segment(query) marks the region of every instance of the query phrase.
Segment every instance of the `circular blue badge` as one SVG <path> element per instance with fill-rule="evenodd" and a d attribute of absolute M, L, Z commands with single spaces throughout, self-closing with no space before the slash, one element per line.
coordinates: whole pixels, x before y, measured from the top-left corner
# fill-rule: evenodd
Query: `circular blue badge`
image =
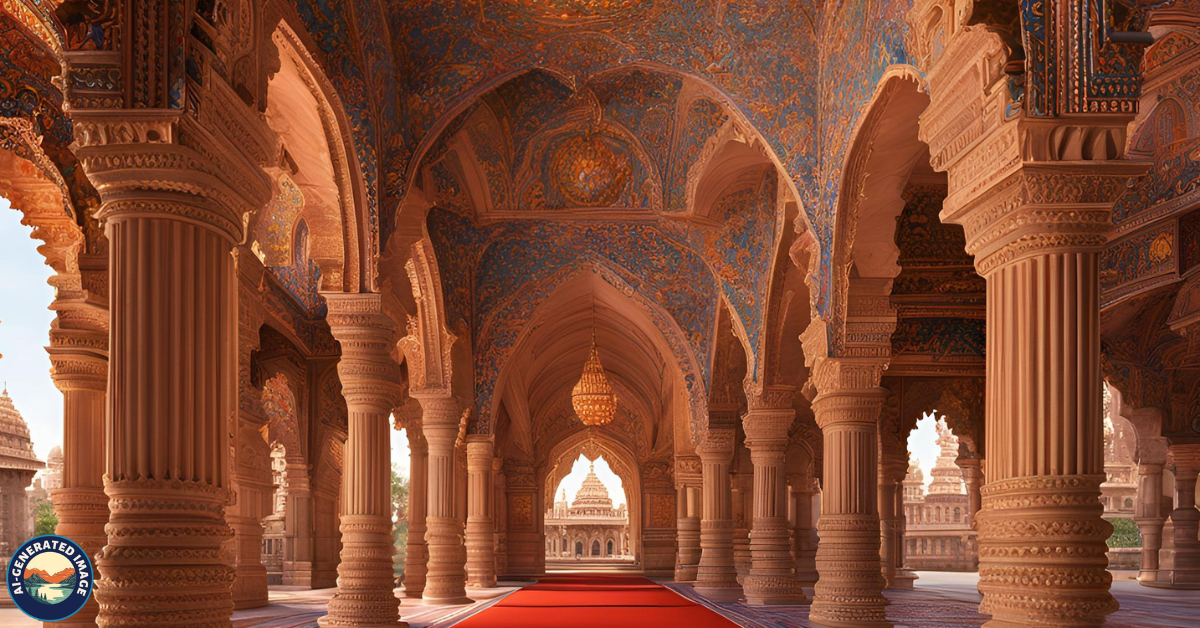
<path fill-rule="evenodd" d="M 65 537 L 54 535 L 45 535 L 32 538 L 23 544 L 12 554 L 6 573 L 6 584 L 11 598 L 21 610 L 34 619 L 50 622 L 63 620 L 77 613 L 90 597 L 93 587 L 94 572 L 89 557 L 76 543 Z"/>

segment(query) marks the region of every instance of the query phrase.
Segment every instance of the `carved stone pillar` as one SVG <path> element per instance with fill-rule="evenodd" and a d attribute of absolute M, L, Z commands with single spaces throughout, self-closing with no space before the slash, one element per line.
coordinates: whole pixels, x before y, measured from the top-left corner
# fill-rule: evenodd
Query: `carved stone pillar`
<path fill-rule="evenodd" d="M 219 110 L 220 128 L 200 128 L 199 120 L 180 109 L 153 109 L 160 101 L 140 103 L 151 107 L 116 111 L 79 108 L 71 113 L 76 147 L 82 168 L 101 196 L 100 218 L 109 242 L 109 380 L 107 400 L 105 491 L 109 498 L 108 540 L 96 561 L 97 625 L 131 628 L 167 625 L 212 628 L 230 625 L 233 572 L 223 546 L 232 535 L 224 514 L 230 499 L 230 434 L 236 432 L 237 344 L 237 307 L 232 246 L 242 239 L 244 214 L 269 202 L 272 188 L 259 166 L 275 144 L 266 124 L 259 124 L 235 98 L 207 110 Z M 213 99 L 220 80 L 190 95 L 194 102 Z M 142 47 L 153 66 L 159 51 Z M 228 143 L 224 133 L 232 130 L 239 137 L 237 144 Z M 155 40 L 150 28 L 143 43 Z"/>
<path fill-rule="evenodd" d="M 319 620 L 321 626 L 394 627 L 399 625 L 398 602 L 393 592 L 391 496 L 390 415 L 400 396 L 400 368 L 391 358 L 395 329 L 394 322 L 383 312 L 380 294 L 325 294 L 329 310 L 327 318 L 333 335 L 342 347 L 338 370 L 348 413 L 348 429 L 342 478 L 341 519 L 342 547 L 338 569 L 338 592 L 330 601 L 329 614 Z"/>
<path fill-rule="evenodd" d="M 953 208 L 952 221 L 967 225 L 968 251 L 976 255 L 976 265 L 987 282 L 987 367 L 988 483 L 981 488 L 982 506 L 975 518 L 979 536 L 981 611 L 993 615 L 989 628 L 1036 625 L 1055 626 L 1099 625 L 1118 606 L 1108 591 L 1112 576 L 1107 572 L 1106 541 L 1113 527 L 1101 518 L 1100 484 L 1104 481 L 1099 333 L 1099 256 L 1117 179 L 1100 164 L 1087 166 L 1101 174 L 1077 172 L 1072 167 L 1020 170 L 994 193 L 965 208 Z M 1052 554 L 1040 550 L 1045 547 L 1062 548 Z"/>
<path fill-rule="evenodd" d="M 987 482 L 975 521 L 979 534 L 981 612 L 992 615 L 988 628 L 1025 626 L 1066 627 L 1101 625 L 1118 606 L 1110 594 L 1106 541 L 1113 528 L 1101 518 L 1100 485 L 1104 480 L 1100 357 L 1099 254 L 1107 242 L 1112 207 L 1131 177 L 1144 173 L 1149 164 L 1126 159 L 1126 133 L 1137 107 L 1137 78 L 1095 81 L 1098 73 L 1088 72 L 1104 38 L 1090 36 L 1091 23 L 1067 18 L 1067 3 L 1027 18 L 1046 35 L 1036 54 L 1013 60 L 992 15 L 972 15 L 971 6 L 949 12 L 935 0 L 917 0 L 909 14 L 914 54 L 926 71 L 931 101 L 920 119 L 919 136 L 929 147 L 933 169 L 947 172 L 949 188 L 940 219 L 964 227 L 966 246 L 987 286 L 986 417 Z M 1139 48 L 1132 46 L 1106 52 L 1136 66 Z M 1013 65 L 1026 69 L 1020 95 L 1014 91 Z"/>
<path fill-rule="evenodd" d="M 505 574 L 519 578 L 535 577 L 545 573 L 545 533 L 539 513 L 544 512 L 541 495 L 543 491 L 539 490 L 535 468 L 527 461 L 508 459 L 504 464 L 506 480 L 505 490 L 506 502 L 504 508 L 506 512 L 505 534 L 506 564 Z"/>
<path fill-rule="evenodd" d="M 758 394 L 748 394 L 749 408 L 742 421 L 753 464 L 753 514 L 750 544 L 752 563 L 743 583 L 744 592 L 748 603 L 752 605 L 795 604 L 807 601 L 796 579 L 794 560 L 791 553 L 791 535 L 788 528 L 787 493 L 785 458 L 789 429 L 796 416 L 791 402 L 794 392 L 791 388 L 770 387 Z"/>
<path fill-rule="evenodd" d="M 821 359 L 815 364 L 813 380 L 818 393 L 812 404 L 816 419 L 823 433 L 824 452 L 822 510 L 818 525 L 820 540 L 816 560 L 820 577 L 815 586 L 810 621 L 820 626 L 891 627 L 884 610 L 888 603 L 882 594 L 884 582 L 880 564 L 880 541 L 877 485 L 878 475 L 877 423 L 887 391 L 879 386 L 882 365 L 878 361 L 856 362 L 849 360 Z"/>
<path fill-rule="evenodd" d="M 109 501 L 103 486 L 105 455 L 105 410 L 108 373 L 108 311 L 78 303 L 68 304 L 60 298 L 52 306 L 59 314 L 50 333 L 51 344 L 48 350 L 53 367 L 52 378 L 63 395 L 63 410 L 64 429 L 62 486 L 51 493 L 58 522 L 55 533 L 72 539 L 91 557 L 95 557 L 106 543 L 105 526 L 109 518 Z M 58 623 L 67 626 L 94 626 L 99 608 L 93 597 L 72 617 Z"/>
<path fill-rule="evenodd" d="M 1145 585 L 1157 580 L 1159 565 L 1159 551 L 1162 546 L 1162 536 L 1164 521 L 1162 503 L 1163 481 L 1163 463 L 1140 463 L 1138 469 L 1138 484 L 1135 517 L 1142 539 L 1142 557 L 1138 581 Z"/>
<path fill-rule="evenodd" d="M 738 584 L 733 552 L 733 528 L 730 477 L 730 465 L 733 455 L 733 443 L 735 431 L 732 427 L 715 427 L 711 426 L 696 449 L 702 464 L 703 494 L 701 500 L 702 515 L 700 533 L 701 556 L 697 572 L 695 590 L 710 599 L 721 601 L 735 601 L 741 598 L 743 588 Z"/>
<path fill-rule="evenodd" d="M 968 525 L 975 527 L 974 521 L 982 505 L 981 489 L 984 482 L 983 459 L 975 457 L 958 457 L 956 462 L 962 471 L 968 499 L 968 505 L 965 520 Z"/>
<path fill-rule="evenodd" d="M 234 568 L 233 599 L 235 609 L 257 608 L 269 604 L 268 575 L 262 560 L 264 527 L 263 518 L 272 513 L 275 487 L 268 463 L 270 450 L 262 435 L 268 421 L 261 404 L 261 391 L 254 386 L 251 375 L 251 356 L 259 347 L 259 333 L 263 320 L 261 297 L 257 289 L 264 269 L 252 252 L 243 247 L 236 247 L 234 253 L 238 306 L 238 390 L 237 395 L 238 413 L 231 478 L 232 503 L 227 507 L 226 518 L 235 536 L 231 542 Z"/>
<path fill-rule="evenodd" d="M 1196 506 L 1196 490 L 1198 475 L 1200 471 L 1200 444 L 1171 445 L 1169 452 L 1175 467 L 1175 486 L 1174 509 L 1170 514 L 1170 527 L 1173 536 L 1160 552 L 1159 569 L 1156 580 L 1149 585 L 1162 588 L 1200 589 L 1200 511 Z"/>
<path fill-rule="evenodd" d="M 428 486 L 428 446 L 423 433 L 423 420 L 409 425 L 407 432 L 410 450 L 410 486 L 408 515 L 409 521 L 404 578 L 404 586 L 405 596 L 409 598 L 421 598 L 425 587 L 428 556 L 427 546 L 425 541 Z"/>
<path fill-rule="evenodd" d="M 887 588 L 902 589 L 911 589 L 916 576 L 903 570 L 904 562 L 904 520 L 902 500 L 902 482 L 908 469 L 907 458 L 902 451 L 897 457 L 890 452 L 883 456 L 879 464 L 878 489 L 878 505 L 880 518 L 881 560 L 881 571 L 884 576 Z"/>
<path fill-rule="evenodd" d="M 236 314 L 231 246 L 241 235 L 240 212 L 217 201 L 224 185 L 206 173 L 141 171 L 114 176 L 93 173 L 105 202 L 101 211 L 110 244 L 111 294 L 110 381 L 106 494 L 109 498 L 108 542 L 97 558 L 99 626 L 228 626 L 233 607 L 231 592 L 233 570 L 222 553 L 222 545 L 232 536 L 224 514 L 230 496 L 229 457 L 236 370 Z M 206 195 L 148 189 L 141 181 L 159 176 L 177 181 L 181 189 L 213 189 Z M 144 150 L 136 158 L 151 164 L 159 151 Z"/>
<path fill-rule="evenodd" d="M 981 611 L 994 616 L 988 627 L 1098 625 L 1118 606 L 1110 594 L 1105 541 L 1111 533 L 1098 499 L 1104 478 L 1099 333 L 1099 249 L 1104 245 L 1110 209 L 1122 183 L 1139 170 L 1122 162 L 1091 161 L 1026 165 L 1001 178 L 988 193 L 968 199 L 949 197 L 942 218 L 965 226 L 969 252 L 976 256 L 976 267 L 987 282 L 987 437 L 988 484 L 981 488 L 982 505 L 975 519 L 979 535 Z M 1008 137 L 1013 146 L 1046 143 L 1059 130 L 1057 121 L 1036 124 L 1026 121 L 1032 127 Z M 1112 129 L 1083 129 L 1076 131 L 1103 135 Z M 1040 550 L 1046 547 L 1062 548 L 1052 554 Z M 1060 552 L 1073 557 L 1062 561 Z"/>
<path fill-rule="evenodd" d="M 312 587 L 313 566 L 313 535 L 314 523 L 311 485 L 307 465 L 302 462 L 289 462 L 285 470 L 287 481 L 287 498 L 285 516 L 285 528 L 290 531 L 284 543 L 283 584 L 287 586 Z"/>
<path fill-rule="evenodd" d="M 752 562 L 749 533 L 753 517 L 752 511 L 753 501 L 753 472 L 740 473 L 735 471 L 731 475 L 731 501 L 733 512 L 733 535 L 734 563 L 737 574 L 738 583 L 744 586 L 744 580 L 750 570 Z"/>
<path fill-rule="evenodd" d="M 233 533 L 232 548 L 235 576 L 232 593 L 235 610 L 266 606 L 269 602 L 268 577 L 266 568 L 262 563 L 263 517 L 271 513 L 272 493 L 272 484 L 261 484 L 250 478 L 241 477 L 235 472 L 231 482 L 231 489 L 235 494 L 234 504 L 227 510 L 226 519 Z M 261 434 L 254 435 L 261 440 Z"/>
<path fill-rule="evenodd" d="M 495 529 L 494 538 L 496 565 L 496 574 L 502 574 L 507 573 L 507 546 L 506 542 L 507 526 L 507 503 L 506 494 L 504 489 L 507 484 L 507 479 L 504 470 L 504 460 L 498 457 L 493 459 L 493 518 Z"/>
<path fill-rule="evenodd" d="M 493 465 L 493 442 L 489 436 L 471 435 L 467 441 L 468 487 L 468 507 L 466 531 L 467 570 L 468 576 L 467 585 L 476 588 L 489 588 L 496 586 L 495 545 L 492 501 L 493 491 L 492 469 Z"/>
<path fill-rule="evenodd" d="M 462 523 L 456 516 L 455 473 L 456 457 L 455 448 L 462 416 L 460 404 L 453 396 L 420 396 L 423 415 L 423 430 L 428 446 L 428 483 L 426 523 L 426 540 L 428 552 L 426 582 L 423 594 L 424 599 L 441 604 L 471 603 L 465 592 L 465 573 L 464 532 Z"/>
<path fill-rule="evenodd" d="M 702 464 L 698 457 L 678 457 L 676 461 L 677 503 L 677 557 L 674 578 L 676 582 L 695 582 L 701 554 L 700 537 L 702 476 Z"/>
<path fill-rule="evenodd" d="M 793 552 L 797 581 L 804 587 L 810 587 L 816 584 L 818 577 L 815 560 L 818 543 L 814 521 L 814 503 L 817 490 L 815 480 L 807 474 L 794 474 L 789 477 L 789 493 L 792 504 Z"/>

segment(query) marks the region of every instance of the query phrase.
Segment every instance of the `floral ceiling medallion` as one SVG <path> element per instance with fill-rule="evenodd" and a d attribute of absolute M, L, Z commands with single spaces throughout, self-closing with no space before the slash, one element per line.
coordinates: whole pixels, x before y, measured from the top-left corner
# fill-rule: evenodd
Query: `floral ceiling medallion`
<path fill-rule="evenodd" d="M 571 137 L 560 143 L 553 155 L 551 166 L 552 180 L 564 197 L 579 207 L 600 207 L 611 206 L 623 192 L 631 175 L 631 167 L 628 156 L 615 150 L 600 136 L 589 133 Z"/>

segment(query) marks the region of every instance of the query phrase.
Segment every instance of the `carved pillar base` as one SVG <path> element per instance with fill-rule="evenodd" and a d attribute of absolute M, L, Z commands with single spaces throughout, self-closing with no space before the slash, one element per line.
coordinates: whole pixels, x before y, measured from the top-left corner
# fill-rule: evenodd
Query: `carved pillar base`
<path fill-rule="evenodd" d="M 742 589 L 737 579 L 733 550 L 733 529 L 730 478 L 730 463 L 732 459 L 734 432 L 733 428 L 717 429 L 711 427 L 696 450 L 701 457 L 703 490 L 700 535 L 701 556 L 694 587 L 697 592 L 712 600 L 721 601 L 738 601 L 742 595 Z"/>
<path fill-rule="evenodd" d="M 109 499 L 101 488 L 60 488 L 52 492 L 52 502 L 59 521 L 54 534 L 67 537 L 76 542 L 93 562 L 106 543 L 105 527 L 109 518 Z M 95 626 L 99 608 L 94 595 L 75 615 L 54 624 L 56 626 Z M 71 455 L 68 448 L 65 455 Z"/>
<path fill-rule="evenodd" d="M 1103 624 L 1105 616 L 1116 610 L 1117 604 L 1107 591 L 1112 578 L 1107 571 L 1106 542 L 1113 528 L 1101 518 L 1100 485 L 1105 476 L 1093 476 L 1039 476 L 1011 478 L 983 486 L 983 506 L 977 517 L 980 533 L 980 592 L 985 596 L 979 610 L 995 617 L 985 625 L 989 628 L 1015 628 L 1019 626 L 1094 626 Z"/>
<path fill-rule="evenodd" d="M 1160 552 L 1158 573 L 1155 581 L 1144 583 L 1157 588 L 1190 589 L 1200 589 L 1200 511 L 1196 506 L 1195 496 L 1198 474 L 1200 470 L 1200 445 L 1173 445 L 1169 450 L 1176 463 L 1175 492 L 1175 509 L 1171 512 L 1169 525 L 1164 528 L 1164 535 L 1170 531 L 1171 537 Z"/>
<path fill-rule="evenodd" d="M 230 513 L 227 520 L 234 534 L 235 552 L 237 556 L 235 560 L 235 578 L 233 586 L 233 602 L 235 610 L 263 607 L 268 604 L 268 581 L 267 570 L 261 561 L 261 549 L 263 533 L 263 525 L 260 519 Z"/>
<path fill-rule="evenodd" d="M 233 535 L 225 520 L 226 491 L 206 484 L 176 481 L 122 480 L 109 482 L 105 490 L 110 500 L 111 517 L 107 526 L 108 542 L 98 557 L 96 568 L 103 577 L 97 581 L 95 594 L 101 610 L 97 624 L 114 628 L 172 626 L 203 628 L 229 625 L 233 608 L 231 593 L 234 571 L 222 558 L 222 544 Z"/>
<path fill-rule="evenodd" d="M 382 627 L 395 628 L 408 625 L 399 621 L 398 610 L 399 602 L 394 595 L 390 551 L 391 544 L 390 517 L 375 515 L 346 515 L 341 516 L 342 548 L 342 563 L 339 567 L 338 592 L 329 602 L 329 614 L 319 620 L 321 627 Z"/>

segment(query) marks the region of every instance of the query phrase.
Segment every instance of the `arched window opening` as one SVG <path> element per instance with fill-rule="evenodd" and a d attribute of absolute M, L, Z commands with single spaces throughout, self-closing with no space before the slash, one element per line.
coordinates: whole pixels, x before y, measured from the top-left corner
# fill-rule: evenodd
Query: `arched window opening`
<path fill-rule="evenodd" d="M 545 512 L 545 527 L 564 534 L 561 554 L 548 549 L 546 556 L 550 569 L 556 561 L 570 560 L 571 565 L 563 564 L 564 568 L 571 568 L 578 558 L 630 558 L 626 543 L 617 544 L 614 539 L 627 538 L 629 526 L 629 514 L 624 483 L 601 454 L 591 461 L 581 453 L 573 463 L 570 471 L 555 485 L 554 502 Z M 576 540 L 574 554 L 569 553 L 568 537 Z"/>
<path fill-rule="evenodd" d="M 977 532 L 971 527 L 969 515 L 970 502 L 963 470 L 956 464 L 960 454 L 960 441 L 943 417 L 935 409 L 918 420 L 908 439 L 910 466 L 902 485 L 905 513 L 911 508 L 912 516 L 907 518 L 904 535 L 921 541 L 905 545 L 913 550 L 904 558 L 906 568 L 917 570 L 973 571 L 977 564 L 977 556 L 972 541 Z"/>

